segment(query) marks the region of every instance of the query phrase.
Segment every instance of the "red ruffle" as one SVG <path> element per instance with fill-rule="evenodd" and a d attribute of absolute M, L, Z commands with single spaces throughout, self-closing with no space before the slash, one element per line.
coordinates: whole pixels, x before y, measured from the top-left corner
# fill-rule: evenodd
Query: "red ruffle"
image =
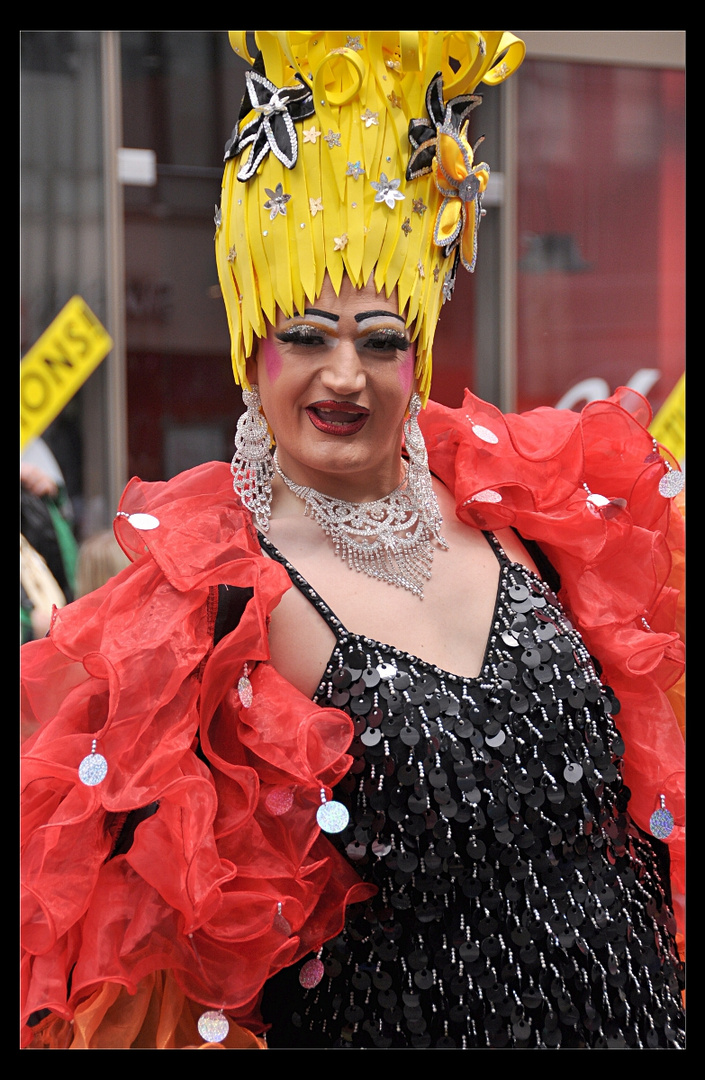
<path fill-rule="evenodd" d="M 345 714 L 316 706 L 288 685 L 268 663 L 267 619 L 290 582 L 282 566 L 262 557 L 248 516 L 235 506 L 228 467 L 217 463 L 188 472 L 167 485 L 129 484 L 121 504 L 122 514 L 148 512 L 159 519 L 159 528 L 138 532 L 125 517 L 118 518 L 118 537 L 136 562 L 102 589 L 56 614 L 50 637 L 23 649 L 24 721 L 35 732 L 25 744 L 23 818 L 24 1017 L 45 1007 L 66 1018 L 104 981 L 122 984 L 132 992 L 153 971 L 172 970 L 185 995 L 207 1006 L 222 1007 L 256 1027 L 256 1000 L 265 979 L 335 935 L 343 925 L 345 905 L 367 898 L 372 891 L 320 833 L 314 813 L 347 769 L 352 726 Z M 254 589 L 239 627 L 213 648 L 212 588 L 222 583 Z M 159 811 L 138 825 L 130 851 L 109 859 L 114 835 L 126 812 L 159 802 Z M 79 782 L 77 767 L 94 739 L 110 767 L 105 781 L 92 789 Z M 233 689 L 248 662 L 255 700 L 247 711 Z M 282 815 L 267 809 L 270 792 L 291 793 L 291 807 Z M 211 765 L 210 770 L 196 754 L 198 735 Z M 292 932 L 283 933 L 279 910 Z"/>
<path fill-rule="evenodd" d="M 674 583 L 675 571 L 681 569 L 685 527 L 676 505 L 659 494 L 658 484 L 667 469 L 645 427 L 651 419 L 649 404 L 634 391 L 622 388 L 611 399 L 590 404 L 580 414 L 543 408 L 521 415 L 506 415 L 467 392 L 461 409 L 453 410 L 431 403 L 420 418 L 433 470 L 455 494 L 458 518 L 483 529 L 515 528 L 525 539 L 537 541 L 561 577 L 560 599 L 622 704 L 616 721 L 626 744 L 624 778 L 633 795 L 629 810 L 641 828 L 649 833 L 649 819 L 663 795 L 676 823 L 668 842 L 671 853 L 674 903 L 682 927 L 684 883 L 684 739 L 665 692 L 681 678 L 685 650 L 677 629 L 677 606 L 683 583 Z M 610 501 L 601 507 L 588 501 L 588 491 Z"/>
<path fill-rule="evenodd" d="M 131 994 L 152 973 L 169 970 L 188 999 L 229 1011 L 256 1030 L 258 996 L 265 979 L 330 939 L 343 926 L 345 906 L 372 893 L 318 829 L 314 811 L 348 769 L 352 722 L 337 710 L 319 708 L 290 686 L 268 662 L 268 616 L 291 583 L 282 566 L 262 556 L 250 518 L 235 505 L 228 466 L 212 462 L 160 485 L 131 481 L 122 500 L 115 532 L 134 563 L 102 589 L 56 613 L 50 637 L 23 648 L 23 721 L 32 734 L 25 745 L 23 819 L 24 1018 L 45 1007 L 66 1019 L 105 982 L 123 985 Z M 678 822 L 670 843 L 676 863 L 683 852 L 683 742 L 664 692 L 678 677 L 684 656 L 674 626 L 676 593 L 668 585 L 671 549 L 683 547 L 680 517 L 656 490 L 664 465 L 648 461 L 652 440 L 619 400 L 592 404 L 580 416 L 546 410 L 507 418 L 469 394 L 461 411 L 430 405 L 422 419 L 433 470 L 455 493 L 459 517 L 473 526 L 494 529 L 511 526 L 540 543 L 562 578 L 561 597 L 622 703 L 619 724 L 627 745 L 625 769 L 637 822 L 645 829 L 662 793 Z M 214 588 L 222 583 L 254 590 L 239 626 L 213 649 Z M 140 823 L 128 852 L 109 858 L 125 814 L 155 802 L 160 810 Z M 109 764 L 108 776 L 97 788 L 84 787 L 76 769 L 94 740 Z M 247 662 L 255 698 L 246 710 L 233 689 Z M 617 501 L 606 511 L 588 508 L 584 485 Z M 150 513 L 160 521 L 156 529 L 135 530 L 126 515 Z M 498 492 L 501 503 L 475 501 L 484 488 Z M 494 431 L 496 444 L 479 439 L 472 425 Z M 199 739 L 210 767 L 197 754 Z"/>

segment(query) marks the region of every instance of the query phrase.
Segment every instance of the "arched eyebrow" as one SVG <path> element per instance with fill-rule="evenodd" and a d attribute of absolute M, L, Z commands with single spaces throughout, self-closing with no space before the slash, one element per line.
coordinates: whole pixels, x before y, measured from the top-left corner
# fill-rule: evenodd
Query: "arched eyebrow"
<path fill-rule="evenodd" d="M 304 312 L 305 315 L 316 316 L 336 322 L 339 322 L 339 316 L 319 309 L 311 308 L 306 308 Z"/>
<path fill-rule="evenodd" d="M 368 319 L 373 318 L 387 317 L 394 318 L 401 322 L 403 325 L 407 325 L 405 319 L 401 316 L 395 313 L 385 309 L 380 309 L 354 314 L 355 321 L 359 323 Z"/>

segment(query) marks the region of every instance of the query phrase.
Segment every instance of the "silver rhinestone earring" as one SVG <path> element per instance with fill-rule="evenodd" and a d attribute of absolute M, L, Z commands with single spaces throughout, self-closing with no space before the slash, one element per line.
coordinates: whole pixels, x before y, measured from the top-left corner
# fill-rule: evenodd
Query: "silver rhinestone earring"
<path fill-rule="evenodd" d="M 422 432 L 418 423 L 418 416 L 421 410 L 421 400 L 419 394 L 415 392 L 410 399 L 409 408 L 409 415 L 404 424 L 404 441 L 409 460 L 408 485 L 418 509 L 430 532 L 440 547 L 447 548 L 447 543 L 441 535 L 442 518 L 435 493 L 433 489 L 431 476 L 428 464 L 428 456 Z"/>
<path fill-rule="evenodd" d="M 243 390 L 243 401 L 247 409 L 239 419 L 234 441 L 235 451 L 231 465 L 233 488 L 245 507 L 251 512 L 259 529 L 263 532 L 268 532 L 271 510 L 273 469 L 268 424 L 261 410 L 261 401 L 257 385 L 253 385 L 251 390 Z"/>

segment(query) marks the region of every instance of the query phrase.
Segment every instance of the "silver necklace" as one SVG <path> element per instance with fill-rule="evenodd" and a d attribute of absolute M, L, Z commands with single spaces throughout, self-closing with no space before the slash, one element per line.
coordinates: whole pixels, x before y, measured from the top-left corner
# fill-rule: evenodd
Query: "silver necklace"
<path fill-rule="evenodd" d="M 434 494 L 432 507 L 428 507 L 428 493 L 421 502 L 414 490 L 408 466 L 401 484 L 388 495 L 374 502 L 356 503 L 334 498 L 293 482 L 282 470 L 275 450 L 273 460 L 275 470 L 293 494 L 305 502 L 305 516 L 310 516 L 332 540 L 335 552 L 352 569 L 392 585 L 404 588 L 423 599 L 423 580 L 430 580 L 434 552 L 433 541 L 443 548 L 449 547 L 439 531 L 442 521 Z"/>

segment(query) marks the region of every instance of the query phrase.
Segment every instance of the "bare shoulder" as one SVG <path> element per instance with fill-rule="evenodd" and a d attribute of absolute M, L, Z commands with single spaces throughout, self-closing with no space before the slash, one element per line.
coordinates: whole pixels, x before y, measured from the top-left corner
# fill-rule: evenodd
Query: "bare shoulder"
<path fill-rule="evenodd" d="M 509 559 L 514 562 L 520 563 L 532 571 L 538 574 L 537 568 L 533 559 L 520 539 L 512 529 L 504 529 L 496 531 L 495 536 Z"/>
<path fill-rule="evenodd" d="M 464 549 L 474 549 L 483 560 L 487 545 L 481 530 L 462 523 L 455 517 L 455 504 L 453 496 L 439 481 L 435 481 L 434 486 L 444 520 L 444 530 L 449 540 Z M 519 537 L 511 527 L 495 531 L 494 535 L 509 559 L 525 566 L 533 572 L 538 572 L 534 561 Z"/>

